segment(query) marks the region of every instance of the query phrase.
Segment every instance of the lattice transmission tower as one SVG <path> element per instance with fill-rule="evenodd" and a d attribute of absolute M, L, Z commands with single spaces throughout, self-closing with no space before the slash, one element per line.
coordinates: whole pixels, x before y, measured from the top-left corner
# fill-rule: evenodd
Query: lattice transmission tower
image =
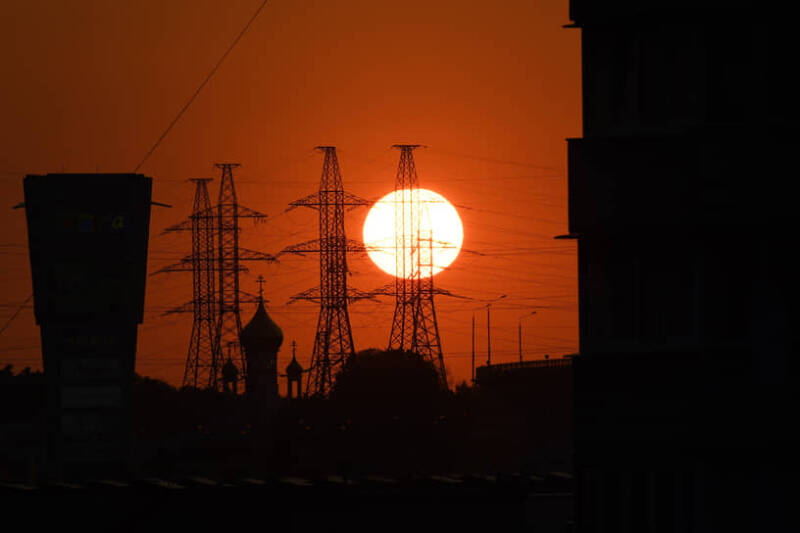
<path fill-rule="evenodd" d="M 211 208 L 207 185 L 211 178 L 199 178 L 188 180 L 196 185 L 192 212 L 188 220 L 180 224 L 167 228 L 163 233 L 191 230 L 192 254 L 180 262 L 161 269 L 158 273 L 165 272 L 192 271 L 193 297 L 189 303 L 166 312 L 166 314 L 185 312 L 193 312 L 193 322 L 182 386 L 205 388 L 216 388 L 221 366 L 219 347 L 216 343 L 216 308 L 214 255 L 215 217 Z"/>
<path fill-rule="evenodd" d="M 156 272 L 192 271 L 195 290 L 191 301 L 166 313 L 193 312 L 194 321 L 183 386 L 222 390 L 222 369 L 229 356 L 236 366 L 240 381 L 246 377 L 246 362 L 239 343 L 241 329 L 240 304 L 259 301 L 257 296 L 240 290 L 239 273 L 247 271 L 241 261 L 275 261 L 274 257 L 268 254 L 243 248 L 239 244 L 240 218 L 264 220 L 267 215 L 238 204 L 232 171 L 240 164 L 223 163 L 214 165 L 222 170 L 222 176 L 217 204 L 210 207 L 206 185 L 207 179 L 196 181 L 195 201 L 193 211 L 188 220 L 166 229 L 165 232 L 192 230 L 193 253 L 180 261 Z M 198 349 L 193 350 L 196 327 L 198 332 Z M 209 325 L 211 330 L 210 348 L 206 348 Z"/>
<path fill-rule="evenodd" d="M 299 207 L 309 207 L 319 212 L 319 238 L 286 248 L 280 253 L 319 253 L 320 285 L 291 297 L 290 302 L 301 300 L 319 302 L 320 310 L 311 361 L 307 379 L 306 396 L 325 396 L 330 392 L 336 372 L 354 352 L 354 346 L 347 304 L 357 299 L 372 298 L 367 294 L 348 287 L 346 278 L 348 270 L 346 258 L 348 253 L 364 253 L 364 244 L 345 238 L 344 217 L 346 209 L 369 204 L 369 202 L 343 190 L 342 178 L 335 147 L 331 146 L 318 146 L 318 150 L 324 152 L 323 170 L 318 191 L 306 197 L 291 203 L 289 210 Z"/>
<path fill-rule="evenodd" d="M 396 303 L 390 335 L 388 349 L 415 352 L 435 365 L 443 386 L 448 387 L 434 303 L 435 292 L 433 278 L 434 264 L 432 223 L 423 224 L 424 217 L 429 216 L 419 192 L 418 178 L 412 151 L 420 145 L 394 145 L 400 152 L 400 160 L 395 182 L 395 258 L 396 262 L 395 295 Z"/>

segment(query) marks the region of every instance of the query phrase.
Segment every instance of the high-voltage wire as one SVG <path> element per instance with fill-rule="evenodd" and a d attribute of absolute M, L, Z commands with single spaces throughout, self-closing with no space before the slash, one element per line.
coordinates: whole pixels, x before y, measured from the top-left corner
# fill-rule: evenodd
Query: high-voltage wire
<path fill-rule="evenodd" d="M 253 23 L 269 0 L 263 0 L 259 6 L 240 32 L 208 74 L 171 122 L 138 164 L 134 170 L 134 173 L 138 171 L 160 144 L 194 101 L 213 76 Z"/>
<path fill-rule="evenodd" d="M 2 327 L 0 330 L 1 335 L 15 319 L 32 298 L 34 293 L 31 293 L 17 308 L 15 311 Z"/>
<path fill-rule="evenodd" d="M 346 238 L 344 227 L 345 208 L 366 205 L 370 202 L 343 191 L 341 171 L 334 146 L 321 146 L 316 148 L 325 153 L 323 168 L 318 192 L 291 203 L 290 208 L 303 206 L 315 209 L 319 212 L 319 238 L 285 248 L 281 253 L 301 254 L 311 252 L 319 253 L 320 277 L 319 286 L 293 296 L 290 301 L 305 300 L 319 302 L 320 310 L 306 389 L 306 396 L 325 396 L 330 392 L 336 372 L 355 352 L 347 302 L 371 296 L 347 287 L 347 253 L 364 253 L 364 245 Z"/>

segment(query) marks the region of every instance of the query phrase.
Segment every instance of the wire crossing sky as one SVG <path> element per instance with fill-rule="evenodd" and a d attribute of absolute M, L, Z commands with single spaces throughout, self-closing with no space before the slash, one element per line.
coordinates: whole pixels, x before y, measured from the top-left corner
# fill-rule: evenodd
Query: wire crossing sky
<path fill-rule="evenodd" d="M 581 137 L 580 34 L 562 26 L 569 23 L 567 1 L 407 1 L 401 11 L 388 2 L 346 1 L 270 2 L 268 17 L 262 0 L 191 0 L 119 2 L 4 1 L 0 6 L 0 55 L 7 72 L 0 90 L 0 193 L 10 207 L 22 200 L 23 175 L 53 172 L 130 172 L 130 161 L 143 161 L 138 168 L 154 178 L 153 198 L 174 208 L 152 210 L 148 271 L 153 273 L 191 253 L 188 236 L 158 234 L 189 216 L 194 192 L 189 178 L 212 178 L 211 191 L 219 188 L 214 162 L 237 161 L 237 193 L 241 202 L 270 217 L 242 233 L 242 247 L 274 254 L 292 244 L 318 238 L 318 217 L 310 210 L 286 210 L 290 202 L 316 189 L 321 178 L 317 145 L 336 146 L 345 189 L 362 198 L 375 201 L 393 190 L 398 161 L 394 144 L 422 144 L 415 154 L 420 187 L 438 192 L 455 206 L 463 223 L 464 245 L 456 260 L 436 277 L 436 285 L 472 299 L 440 298 L 436 309 L 443 355 L 453 383 L 470 377 L 471 314 L 476 313 L 478 360 L 486 360 L 485 313 L 475 310 L 502 293 L 509 296 L 491 307 L 492 362 L 518 361 L 517 317 L 535 306 L 547 306 L 522 324 L 524 359 L 577 352 L 577 273 L 574 241 L 552 240 L 567 231 L 566 138 Z M 1 209 L 0 325 L 21 310 L 0 337 L 0 366 L 41 368 L 40 342 L 29 303 L 20 307 L 32 290 L 24 211 Z M 148 277 L 145 320 L 139 334 L 136 372 L 180 384 L 192 322 L 189 316 L 160 317 L 165 310 L 192 299 L 191 274 Z M 290 296 L 319 283 L 318 257 L 292 256 L 273 264 L 257 264 L 241 276 L 242 289 L 255 294 L 257 276 L 264 275 L 269 314 L 284 331 L 287 346 L 296 339 L 298 362 L 309 367 L 319 308 L 306 302 L 288 303 Z M 394 307 L 386 300 L 356 302 L 349 308 L 356 350 L 386 345 Z M 367 291 L 393 281 L 366 257 L 348 257 L 348 284 Z M 358 207 L 345 216 L 345 234 L 359 239 L 368 209 Z M 292 356 L 286 348 L 278 354 L 278 366 L 287 365 Z M 256 309 L 244 304 L 241 318 L 247 321 Z M 195 94 L 187 101 L 187 88 L 196 88 Z"/>
<path fill-rule="evenodd" d="M 133 171 L 137 172 L 166 137 L 204 88 L 214 75 L 230 53 L 233 50 L 266 5 L 269 0 L 264 0 L 253 15 L 246 24 L 209 73 L 172 121 L 139 163 Z"/>

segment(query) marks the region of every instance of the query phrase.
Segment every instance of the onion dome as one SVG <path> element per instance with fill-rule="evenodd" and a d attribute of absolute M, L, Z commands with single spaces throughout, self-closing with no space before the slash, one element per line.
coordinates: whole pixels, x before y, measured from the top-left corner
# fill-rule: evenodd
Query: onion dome
<path fill-rule="evenodd" d="M 303 371 L 302 367 L 296 359 L 297 358 L 293 355 L 291 362 L 287 365 L 286 370 L 286 374 L 290 379 L 300 377 Z"/>
<path fill-rule="evenodd" d="M 268 315 L 263 305 L 263 301 L 259 301 L 257 309 L 253 317 L 247 325 L 243 327 L 240 336 L 240 342 L 248 354 L 255 353 L 277 353 L 283 341 L 283 333 L 281 329 Z"/>

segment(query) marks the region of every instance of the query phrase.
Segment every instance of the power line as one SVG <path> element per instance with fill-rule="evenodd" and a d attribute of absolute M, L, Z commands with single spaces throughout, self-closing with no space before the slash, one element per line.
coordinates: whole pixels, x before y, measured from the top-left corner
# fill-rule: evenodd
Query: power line
<path fill-rule="evenodd" d="M 182 108 L 177 115 L 135 168 L 133 173 L 137 172 L 164 139 L 207 84 L 230 53 L 244 35 L 266 5 L 269 0 L 264 0 L 241 31 L 194 93 Z"/>
<path fill-rule="evenodd" d="M 33 292 L 25 299 L 25 301 L 20 304 L 14 313 L 7 321 L 0 330 L 1 335 L 9 326 L 19 314 L 26 305 L 33 297 Z"/>

